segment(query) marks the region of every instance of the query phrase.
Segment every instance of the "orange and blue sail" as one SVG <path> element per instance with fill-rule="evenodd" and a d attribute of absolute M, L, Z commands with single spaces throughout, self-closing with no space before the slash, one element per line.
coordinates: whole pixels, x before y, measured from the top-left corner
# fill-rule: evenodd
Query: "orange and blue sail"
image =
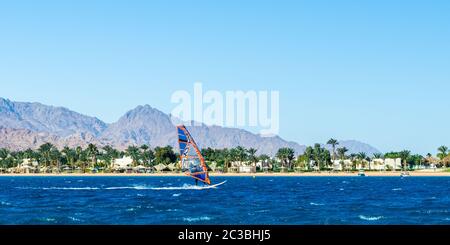
<path fill-rule="evenodd" d="M 184 125 L 179 125 L 181 126 L 177 126 L 178 138 L 180 151 L 181 169 L 189 176 L 200 181 L 209 185 L 211 184 L 208 173 L 208 168 L 203 157 L 199 148 L 192 137 L 187 129 Z"/>

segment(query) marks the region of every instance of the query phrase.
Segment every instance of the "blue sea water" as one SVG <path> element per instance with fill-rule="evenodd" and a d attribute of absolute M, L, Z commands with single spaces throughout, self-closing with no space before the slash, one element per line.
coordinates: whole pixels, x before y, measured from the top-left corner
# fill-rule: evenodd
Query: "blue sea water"
<path fill-rule="evenodd" d="M 444 177 L 346 177 L 241 177 L 213 178 L 215 184 L 227 180 L 227 183 L 215 189 L 199 190 L 192 186 L 193 181 L 186 177 L 0 177 L 0 224 L 331 224 L 450 224 L 450 178 Z"/>

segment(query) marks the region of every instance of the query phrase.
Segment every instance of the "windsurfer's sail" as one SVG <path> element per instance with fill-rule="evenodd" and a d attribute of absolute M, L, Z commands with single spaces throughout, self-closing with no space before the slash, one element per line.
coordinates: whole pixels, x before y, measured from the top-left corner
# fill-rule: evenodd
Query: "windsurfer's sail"
<path fill-rule="evenodd" d="M 188 175 L 209 185 L 211 184 L 208 173 L 208 168 L 202 155 L 197 145 L 192 137 L 189 132 L 184 125 L 177 126 L 179 145 L 180 150 L 181 166 L 182 170 Z"/>

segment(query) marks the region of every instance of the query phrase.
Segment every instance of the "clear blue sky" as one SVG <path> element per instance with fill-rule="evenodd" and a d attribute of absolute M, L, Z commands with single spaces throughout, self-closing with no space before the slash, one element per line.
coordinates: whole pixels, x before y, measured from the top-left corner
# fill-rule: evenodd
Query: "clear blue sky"
<path fill-rule="evenodd" d="M 142 104 L 149 104 L 166 112 L 171 112 L 170 95 L 177 89 L 192 90 L 193 82 L 202 81 L 207 89 L 227 90 L 274 89 L 281 92 L 281 137 L 304 144 L 324 142 L 331 137 L 342 139 L 354 139 L 369 143 L 383 151 L 409 149 L 418 153 L 436 152 L 436 148 L 443 144 L 450 146 L 450 97 L 450 1 L 319 1 L 76 1 L 1 1 L 0 6 L 0 96 L 18 101 L 37 101 L 47 104 L 63 106 L 88 115 L 94 115 L 107 122 L 113 122 L 128 110 Z"/>

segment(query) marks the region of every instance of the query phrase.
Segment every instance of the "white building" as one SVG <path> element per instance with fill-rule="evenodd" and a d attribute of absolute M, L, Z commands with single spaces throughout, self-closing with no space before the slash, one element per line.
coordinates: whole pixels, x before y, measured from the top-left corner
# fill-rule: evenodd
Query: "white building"
<path fill-rule="evenodd" d="M 384 160 L 386 169 L 399 170 L 403 169 L 402 168 L 402 162 L 401 158 L 391 159 L 392 158 L 388 158 Z"/>
<path fill-rule="evenodd" d="M 32 167 L 36 167 L 38 166 L 38 162 L 34 160 L 28 159 L 23 159 L 22 163 L 18 166 L 21 167 L 25 167 L 27 166 Z"/>
<path fill-rule="evenodd" d="M 381 171 L 386 170 L 385 161 L 384 159 L 372 159 L 370 163 L 370 170 L 377 170 Z"/>
<path fill-rule="evenodd" d="M 352 161 L 348 159 L 344 160 L 332 160 L 332 166 L 334 171 L 342 171 L 348 169 L 350 169 L 352 165 Z"/>
<path fill-rule="evenodd" d="M 21 173 L 33 173 L 37 171 L 38 166 L 38 162 L 34 160 L 28 159 L 24 159 L 23 158 L 22 163 L 19 164 L 17 168 L 17 171 Z"/>
<path fill-rule="evenodd" d="M 131 169 L 133 165 L 133 160 L 131 157 L 125 156 L 122 158 L 118 159 L 114 159 L 113 162 L 112 167 L 113 165 L 113 169 L 118 170 L 124 170 Z"/>
<path fill-rule="evenodd" d="M 239 169 L 239 173 L 254 173 L 256 172 L 254 166 L 240 166 Z"/>

